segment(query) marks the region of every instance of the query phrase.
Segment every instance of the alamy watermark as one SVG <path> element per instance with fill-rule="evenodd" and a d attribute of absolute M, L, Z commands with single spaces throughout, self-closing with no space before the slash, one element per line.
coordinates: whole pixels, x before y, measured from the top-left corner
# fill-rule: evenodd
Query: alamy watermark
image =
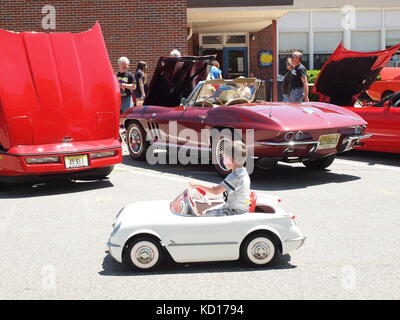
<path fill-rule="evenodd" d="M 46 14 L 45 15 L 42 20 L 42 28 L 46 30 L 50 30 L 48 29 L 55 30 L 56 28 L 56 10 L 54 6 L 52 5 L 46 5 L 42 7 L 42 14 Z"/>
<path fill-rule="evenodd" d="M 178 131 L 178 123 L 175 121 L 170 121 L 166 130 L 156 127 L 149 129 L 145 129 L 146 137 L 142 137 L 139 129 L 132 129 L 127 132 L 126 140 L 131 152 L 138 154 L 144 152 L 143 146 L 145 142 L 150 143 L 146 151 L 146 159 L 148 163 L 152 165 L 159 164 L 181 164 L 185 165 L 192 164 L 213 164 L 219 165 L 223 170 L 224 166 L 223 159 L 227 157 L 238 162 L 244 163 L 248 172 L 252 173 L 254 169 L 254 129 L 230 129 L 226 128 L 222 129 L 212 128 L 213 129 L 204 128 L 199 131 L 189 128 L 184 128 Z M 232 153 L 234 149 L 227 149 L 226 146 L 233 141 L 242 141 L 245 145 L 246 152 L 235 154 L 238 152 Z"/>
<path fill-rule="evenodd" d="M 352 30 L 356 28 L 356 8 L 351 5 L 345 5 L 347 6 L 343 6 L 341 10 L 342 14 L 344 15 L 342 19 L 341 24 L 344 30 Z"/>

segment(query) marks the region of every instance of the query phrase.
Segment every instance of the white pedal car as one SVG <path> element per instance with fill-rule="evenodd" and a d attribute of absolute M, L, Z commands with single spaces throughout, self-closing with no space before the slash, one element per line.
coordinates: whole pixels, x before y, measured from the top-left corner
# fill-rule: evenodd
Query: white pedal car
<path fill-rule="evenodd" d="M 209 199 L 203 190 L 198 188 L 186 190 L 171 202 L 167 201 L 151 201 L 132 203 L 123 208 L 119 213 L 108 243 L 109 252 L 115 260 L 137 270 L 153 270 L 159 265 L 162 259 L 168 252 L 174 261 L 180 263 L 236 260 L 242 257 L 249 265 L 262 267 L 275 264 L 280 254 L 286 254 L 302 246 L 305 239 L 296 224 L 293 216 L 286 213 L 278 205 L 280 198 L 270 196 L 257 199 L 253 191 L 252 196 L 252 203 L 248 213 L 238 215 L 222 216 L 212 216 L 207 214 L 207 210 L 222 205 L 223 199 Z"/>

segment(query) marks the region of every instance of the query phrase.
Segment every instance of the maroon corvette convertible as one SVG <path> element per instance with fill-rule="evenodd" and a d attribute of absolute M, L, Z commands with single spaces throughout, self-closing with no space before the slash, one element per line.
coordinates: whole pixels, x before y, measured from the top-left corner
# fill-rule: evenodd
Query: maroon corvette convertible
<path fill-rule="evenodd" d="M 307 168 L 318 169 L 327 168 L 334 160 L 337 153 L 349 150 L 354 146 L 361 144 L 360 140 L 369 137 L 364 133 L 367 124 L 360 116 L 346 109 L 327 103 L 303 103 L 297 104 L 265 102 L 265 91 L 264 82 L 258 79 L 240 78 L 233 80 L 206 80 L 212 55 L 202 57 L 160 58 L 156 68 L 143 106 L 130 108 L 121 117 L 121 127 L 126 128 L 126 142 L 131 156 L 135 159 L 148 159 L 149 149 L 154 145 L 163 146 L 169 150 L 186 150 L 206 153 L 220 174 L 225 175 L 230 172 L 224 166 L 222 157 L 223 143 L 232 138 L 231 131 L 240 132 L 240 138 L 253 150 L 252 155 L 256 165 L 262 168 L 271 168 L 279 161 L 291 163 L 302 162 Z M 215 133 L 204 139 L 203 130 Z"/>

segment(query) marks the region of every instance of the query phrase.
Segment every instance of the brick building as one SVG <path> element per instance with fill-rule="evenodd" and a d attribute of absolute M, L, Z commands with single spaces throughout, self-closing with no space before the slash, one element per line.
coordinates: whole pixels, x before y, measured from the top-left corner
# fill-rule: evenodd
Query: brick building
<path fill-rule="evenodd" d="M 116 69 L 118 57 L 127 56 L 133 63 L 132 70 L 140 59 L 149 63 L 151 73 L 160 55 L 167 55 L 173 47 L 177 47 L 183 54 L 187 54 L 188 43 L 187 38 L 187 0 L 129 0 L 123 1 L 105 0 L 0 0 L 0 28 L 17 32 L 24 31 L 49 32 L 83 32 L 93 27 L 96 21 L 100 23 L 112 64 Z M 55 8 L 55 29 L 50 28 L 46 30 L 46 18 L 51 12 L 51 7 Z"/>

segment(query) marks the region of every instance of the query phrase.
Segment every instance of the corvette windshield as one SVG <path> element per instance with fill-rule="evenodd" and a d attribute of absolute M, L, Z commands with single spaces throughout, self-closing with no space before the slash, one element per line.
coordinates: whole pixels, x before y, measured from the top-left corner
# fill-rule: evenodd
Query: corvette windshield
<path fill-rule="evenodd" d="M 205 82 L 195 100 L 195 105 L 201 105 L 205 103 L 211 103 L 214 105 L 226 105 L 233 102 L 244 103 L 253 101 L 257 90 L 257 85 L 256 79 L 250 79 L 242 78 L 244 79 L 226 80 L 210 80 Z"/>

